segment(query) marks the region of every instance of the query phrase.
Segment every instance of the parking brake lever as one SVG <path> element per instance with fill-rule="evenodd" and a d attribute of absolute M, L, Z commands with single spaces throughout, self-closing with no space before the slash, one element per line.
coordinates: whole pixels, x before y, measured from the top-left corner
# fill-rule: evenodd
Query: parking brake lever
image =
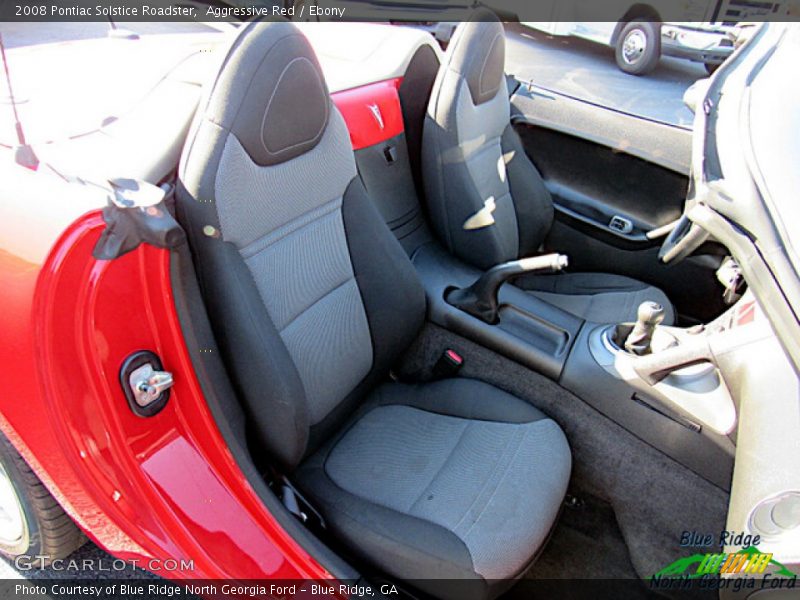
<path fill-rule="evenodd" d="M 450 304 L 490 324 L 495 324 L 499 322 L 499 307 L 498 294 L 500 286 L 511 278 L 524 274 L 537 273 L 551 273 L 560 271 L 567 266 L 568 262 L 567 256 L 555 253 L 546 255 L 521 259 L 499 264 L 486 271 L 470 286 L 466 288 L 454 289 L 448 292 L 445 299 Z"/>

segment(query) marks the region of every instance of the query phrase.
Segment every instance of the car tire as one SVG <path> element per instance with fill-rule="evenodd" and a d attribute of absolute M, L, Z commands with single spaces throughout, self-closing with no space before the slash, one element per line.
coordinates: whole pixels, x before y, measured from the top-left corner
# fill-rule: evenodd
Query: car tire
<path fill-rule="evenodd" d="M 0 553 L 10 558 L 21 556 L 37 557 L 37 562 L 47 565 L 54 560 L 66 557 L 83 545 L 86 538 L 6 438 L 0 433 Z"/>
<path fill-rule="evenodd" d="M 621 70 L 632 75 L 644 75 L 654 70 L 660 59 L 661 52 L 660 23 L 635 20 L 626 24 L 621 31 L 616 44 L 615 55 L 616 63 Z"/>

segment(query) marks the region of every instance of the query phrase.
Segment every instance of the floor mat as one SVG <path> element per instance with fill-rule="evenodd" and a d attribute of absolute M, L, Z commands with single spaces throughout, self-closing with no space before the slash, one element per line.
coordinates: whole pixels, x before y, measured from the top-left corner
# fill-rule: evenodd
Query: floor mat
<path fill-rule="evenodd" d="M 610 505 L 592 496 L 580 495 L 578 505 L 567 503 L 562 512 L 552 537 L 541 556 L 525 576 L 528 579 L 568 579 L 575 578 L 638 579 L 629 556 L 628 550 Z"/>
<path fill-rule="evenodd" d="M 568 497 L 552 536 L 544 551 L 519 584 L 506 596 L 506 600 L 521 598 L 544 598 L 577 599 L 603 597 L 632 598 L 648 598 L 653 596 L 638 579 L 613 510 L 609 504 L 595 497 L 583 494 Z M 570 580 L 569 584 L 558 580 Z M 578 502 L 569 502 L 574 497 Z"/>

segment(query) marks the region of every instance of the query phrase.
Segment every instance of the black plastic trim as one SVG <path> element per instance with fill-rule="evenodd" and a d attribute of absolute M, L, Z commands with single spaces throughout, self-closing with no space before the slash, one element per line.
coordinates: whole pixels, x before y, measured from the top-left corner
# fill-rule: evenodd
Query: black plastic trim
<path fill-rule="evenodd" d="M 109 204 L 104 208 L 102 213 L 106 226 L 93 250 L 93 257 L 99 260 L 113 260 L 137 248 L 140 244 L 145 243 L 161 248 L 174 248 L 185 242 L 187 236 L 168 209 L 166 199 L 152 206 L 144 207 L 137 206 L 123 207 L 109 200 Z"/>
<path fill-rule="evenodd" d="M 412 177 L 412 170 L 406 135 L 400 134 L 390 139 L 359 150 L 355 152 L 357 168 L 365 189 L 387 225 L 409 255 L 421 245 L 430 240 L 430 236 Z M 393 151 L 394 160 L 387 161 L 385 154 L 388 149 Z"/>
<path fill-rule="evenodd" d="M 585 215 L 575 210 L 558 203 L 554 203 L 554 210 L 568 223 L 570 219 L 578 221 L 591 228 L 587 230 L 595 234 L 594 237 L 603 237 L 608 236 L 612 238 L 619 238 L 611 243 L 629 249 L 658 246 L 658 242 L 652 241 L 642 232 L 626 234 L 615 230 L 609 227 L 607 223 L 602 223 L 591 217 Z M 621 214 L 616 216 L 620 216 L 630 220 L 630 218 Z M 612 217 L 608 217 L 610 222 Z"/>
<path fill-rule="evenodd" d="M 610 374 L 596 361 L 590 349 L 592 337 L 608 325 L 594 325 L 583 328 L 571 351 L 559 383 L 566 389 L 640 439 L 720 488 L 729 492 L 731 486 L 734 458 L 736 448 L 728 437 L 714 432 L 710 428 L 702 427 L 698 430 L 692 421 L 669 410 L 652 398 L 645 397 L 625 381 Z"/>

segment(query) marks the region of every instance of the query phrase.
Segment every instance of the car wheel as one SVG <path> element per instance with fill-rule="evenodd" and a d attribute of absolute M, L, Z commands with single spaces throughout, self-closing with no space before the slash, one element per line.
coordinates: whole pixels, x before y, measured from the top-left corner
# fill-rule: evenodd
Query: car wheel
<path fill-rule="evenodd" d="M 22 555 L 44 557 L 43 561 L 46 565 L 53 560 L 66 557 L 86 542 L 85 537 L 6 438 L 0 434 L 0 554 L 13 558 Z"/>
<path fill-rule="evenodd" d="M 627 73 L 635 75 L 643 75 L 652 71 L 659 62 L 661 50 L 660 29 L 660 23 L 644 21 L 632 21 L 623 28 L 617 42 L 615 52 L 616 62 L 620 69 Z"/>
<path fill-rule="evenodd" d="M 706 71 L 708 75 L 712 75 L 721 65 L 720 63 L 704 63 L 704 66 Z"/>

